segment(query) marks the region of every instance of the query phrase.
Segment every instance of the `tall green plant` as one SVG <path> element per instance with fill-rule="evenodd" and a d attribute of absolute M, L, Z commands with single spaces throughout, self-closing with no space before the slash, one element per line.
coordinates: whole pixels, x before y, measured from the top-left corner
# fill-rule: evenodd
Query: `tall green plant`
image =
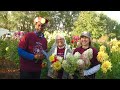
<path fill-rule="evenodd" d="M 18 41 L 16 40 L 12 40 L 9 42 L 9 46 L 5 47 L 9 49 L 6 50 L 6 55 L 5 55 L 7 60 L 9 60 L 13 62 L 18 66 L 19 66 L 19 57 L 17 49 L 18 45 Z"/>

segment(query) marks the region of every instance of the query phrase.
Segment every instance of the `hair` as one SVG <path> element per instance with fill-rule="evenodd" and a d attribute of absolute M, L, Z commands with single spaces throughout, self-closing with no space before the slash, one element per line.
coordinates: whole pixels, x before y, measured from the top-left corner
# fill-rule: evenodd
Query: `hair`
<path fill-rule="evenodd" d="M 55 42 L 54 42 L 53 46 L 57 46 L 57 42 L 56 42 L 58 37 L 65 39 L 64 40 L 64 45 L 67 45 L 65 38 L 63 34 L 57 34 L 55 38 Z"/>

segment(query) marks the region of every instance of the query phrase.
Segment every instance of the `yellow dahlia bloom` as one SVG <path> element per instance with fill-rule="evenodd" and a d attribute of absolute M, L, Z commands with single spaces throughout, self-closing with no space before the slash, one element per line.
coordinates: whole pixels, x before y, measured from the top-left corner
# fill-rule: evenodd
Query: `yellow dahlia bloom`
<path fill-rule="evenodd" d="M 104 51 L 106 51 L 106 47 L 103 45 L 101 46 L 100 47 L 100 51 L 106 52 Z"/>
<path fill-rule="evenodd" d="M 118 51 L 118 47 L 116 46 L 112 46 L 111 51 L 112 52 L 114 52 Z"/>
<path fill-rule="evenodd" d="M 103 52 L 98 52 L 97 59 L 100 63 L 101 62 L 108 60 L 109 57 L 107 53 Z"/>
<path fill-rule="evenodd" d="M 104 61 L 101 67 L 101 68 L 103 72 L 104 73 L 105 73 L 109 70 L 111 70 L 112 66 L 111 62 L 109 61 Z"/>
<path fill-rule="evenodd" d="M 116 45 L 117 41 L 116 37 L 115 39 L 111 39 L 110 44 L 112 46 Z"/>
<path fill-rule="evenodd" d="M 50 62 L 54 61 L 54 55 L 51 55 L 49 58 Z"/>
<path fill-rule="evenodd" d="M 119 52 L 120 48 L 120 41 L 118 41 L 116 45 L 117 45 L 118 48 L 117 48 Z"/>
<path fill-rule="evenodd" d="M 61 63 L 58 61 L 54 62 L 52 65 L 53 69 L 57 71 L 61 69 Z"/>

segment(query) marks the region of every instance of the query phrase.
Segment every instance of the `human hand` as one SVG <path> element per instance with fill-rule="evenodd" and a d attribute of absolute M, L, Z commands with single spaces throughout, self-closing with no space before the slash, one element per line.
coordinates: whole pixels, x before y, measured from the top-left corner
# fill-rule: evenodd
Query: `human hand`
<path fill-rule="evenodd" d="M 73 75 L 69 74 L 68 78 L 70 79 L 74 79 Z"/>
<path fill-rule="evenodd" d="M 42 54 L 36 54 L 35 53 L 34 58 L 38 60 L 43 60 L 44 59 L 44 55 Z"/>
<path fill-rule="evenodd" d="M 41 66 L 43 67 L 41 68 L 45 68 L 47 65 L 47 63 L 46 62 L 42 62 Z"/>
<path fill-rule="evenodd" d="M 81 80 L 83 77 L 84 79 L 84 70 L 82 68 L 79 72 Z"/>
<path fill-rule="evenodd" d="M 39 54 L 40 56 L 40 60 L 42 60 L 46 57 L 42 54 Z"/>
<path fill-rule="evenodd" d="M 34 60 L 35 59 L 39 60 L 40 56 L 39 54 L 35 54 L 34 56 Z"/>
<path fill-rule="evenodd" d="M 59 74 L 58 73 L 55 69 L 53 72 L 53 73 L 55 77 Z"/>

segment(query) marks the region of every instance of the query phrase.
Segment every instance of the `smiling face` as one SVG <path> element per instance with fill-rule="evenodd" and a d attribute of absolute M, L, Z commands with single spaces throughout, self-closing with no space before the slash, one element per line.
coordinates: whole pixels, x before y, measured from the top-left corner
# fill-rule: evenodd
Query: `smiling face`
<path fill-rule="evenodd" d="M 64 46 L 64 39 L 62 38 L 58 39 L 56 39 L 56 44 L 57 42 L 58 47 L 60 47 Z"/>
<path fill-rule="evenodd" d="M 56 43 L 58 47 L 63 47 L 65 45 L 65 41 L 63 36 L 61 35 L 57 35 L 56 38 Z"/>
<path fill-rule="evenodd" d="M 80 39 L 82 47 L 83 46 L 89 46 L 90 42 L 90 38 L 86 37 L 87 36 L 82 36 Z"/>

